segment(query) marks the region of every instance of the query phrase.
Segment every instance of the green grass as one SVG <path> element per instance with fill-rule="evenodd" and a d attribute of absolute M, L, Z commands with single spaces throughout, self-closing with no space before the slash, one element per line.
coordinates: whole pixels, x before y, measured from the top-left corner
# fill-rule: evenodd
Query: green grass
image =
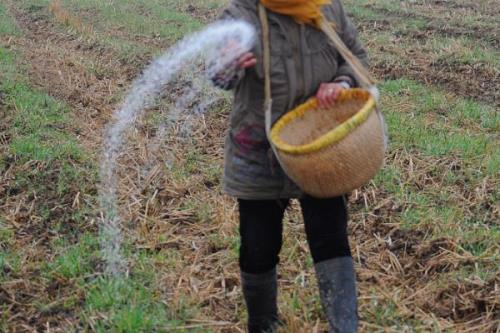
<path fill-rule="evenodd" d="M 22 76 L 22 72 L 17 70 L 16 55 L 3 48 L 0 48 L 0 71 L 3 79 L 0 85 L 0 91 L 4 94 L 3 102 L 10 110 L 15 110 L 11 130 L 12 139 L 11 148 L 12 152 L 21 163 L 33 160 L 49 163 L 58 160 L 67 162 L 76 161 L 82 161 L 85 157 L 84 153 L 78 145 L 75 137 L 66 131 L 72 127 L 67 107 L 46 94 L 31 88 Z"/>
<path fill-rule="evenodd" d="M 14 96 L 5 100 L 17 110 L 13 125 L 14 139 L 11 147 L 14 154 L 23 161 L 35 160 L 39 161 L 48 162 L 58 160 L 79 161 L 83 160 L 84 156 L 75 139 L 66 132 L 64 128 L 70 126 L 66 108 L 47 95 L 34 91 L 24 83 L 16 83 L 11 84 L 5 83 L 0 88 L 9 96 Z"/>
<path fill-rule="evenodd" d="M 460 10 L 446 8 L 440 11 L 433 8 L 432 9 L 421 2 L 416 2 L 412 4 L 403 4 L 396 0 L 384 0 L 374 2 L 370 0 L 359 0 L 355 1 L 349 0 L 343 1 L 348 8 L 353 7 L 358 11 L 371 11 L 373 16 L 381 15 L 387 17 L 401 18 L 410 22 L 419 21 L 423 23 L 416 26 L 424 27 L 428 24 L 435 24 L 441 27 L 448 27 L 457 28 L 471 31 L 479 29 L 493 32 L 498 31 L 498 26 L 495 24 L 497 20 L 492 19 L 485 16 L 494 14 L 491 10 L 485 9 L 477 12 L 469 11 L 464 16 L 464 12 Z"/>
<path fill-rule="evenodd" d="M 11 250 L 2 250 L 0 253 L 0 283 L 4 282 L 9 281 L 11 276 L 16 276 L 21 270 L 21 258 L 19 254 Z"/>
<path fill-rule="evenodd" d="M 73 279 L 89 275 L 95 270 L 95 265 L 99 260 L 99 241 L 94 234 L 84 233 L 86 234 L 78 235 L 78 241 L 74 244 L 69 244 L 64 239 L 60 239 L 53 244 L 52 247 L 55 253 L 55 256 L 53 260 L 47 263 L 43 270 L 48 278 L 61 277 L 67 279 Z"/>
<path fill-rule="evenodd" d="M 498 145 L 493 138 L 499 127 L 499 119 L 498 112 L 493 107 L 462 98 L 448 97 L 440 90 L 434 89 L 407 79 L 401 79 L 385 82 L 380 86 L 386 101 L 382 100 L 382 107 L 386 106 L 387 121 L 391 130 L 392 141 L 395 148 L 417 149 L 421 154 L 434 157 L 453 156 L 475 161 L 481 160 L 483 168 L 491 163 L 495 164 L 500 152 Z M 403 103 L 407 112 L 401 112 L 400 107 Z"/>
<path fill-rule="evenodd" d="M 174 10 L 175 6 L 170 2 L 155 0 L 142 3 L 122 1 L 106 2 L 92 0 L 82 1 L 67 0 L 62 3 L 69 8 L 82 10 L 84 12 L 87 10 L 97 11 L 98 15 L 94 16 L 91 23 L 100 30 L 107 31 L 111 28 L 115 29 L 118 28 L 123 29 L 128 34 L 151 37 L 158 37 L 173 40 L 180 38 L 186 32 L 192 31 L 201 27 L 200 22 L 187 15 Z"/>
<path fill-rule="evenodd" d="M 160 51 L 159 47 L 149 43 L 151 39 L 161 40 L 163 44 L 175 42 L 187 33 L 200 29 L 204 25 L 201 21 L 178 10 L 186 4 L 177 0 L 156 0 L 144 2 L 122 1 L 74 0 L 62 0 L 62 6 L 94 29 L 95 34 L 94 38 L 101 43 L 118 51 L 124 59 L 137 55 L 150 54 L 156 54 Z M 25 8 L 30 8 L 39 15 L 47 15 L 47 7 L 51 0 L 20 0 Z M 218 1 L 204 1 L 204 8 L 211 8 L 221 6 Z M 127 38 L 130 36 L 138 37 L 133 39 Z"/>
<path fill-rule="evenodd" d="M 162 303 L 158 296 L 153 295 L 149 289 L 142 284 L 146 281 L 135 282 L 133 279 L 108 279 L 104 278 L 97 280 L 89 286 L 89 289 L 85 304 L 85 314 L 105 314 L 105 319 L 94 321 L 90 320 L 91 326 L 88 328 L 96 332 L 142 332 L 165 331 L 165 328 L 169 322 L 167 318 L 166 306 Z"/>
<path fill-rule="evenodd" d="M 423 49 L 428 52 L 432 52 L 436 56 L 438 61 L 451 64 L 462 64 L 466 65 L 481 64 L 489 65 L 490 68 L 500 68 L 500 53 L 498 49 L 483 45 L 474 38 L 462 37 L 448 38 L 440 37 L 438 38 L 433 38 L 423 44 Z"/>
<path fill-rule="evenodd" d="M 365 38 L 371 42 L 376 42 L 376 45 L 383 45 L 390 46 L 396 38 L 397 43 L 393 46 L 399 50 L 413 50 L 424 53 L 428 57 L 444 64 L 461 65 L 483 64 L 494 73 L 500 66 L 499 50 L 476 37 L 463 34 L 459 36 L 450 36 L 446 33 L 422 35 L 429 29 L 446 25 L 453 27 L 457 25 L 453 22 L 445 21 L 441 22 L 441 17 L 437 23 L 427 17 L 407 17 L 403 15 L 390 15 L 370 7 L 365 3 L 353 3 L 347 1 L 346 8 L 358 24 L 362 22 L 370 22 L 370 26 L 379 26 L 385 22 L 380 31 L 367 28 Z M 410 64 L 411 58 L 405 59 L 395 54 L 393 59 L 386 50 L 381 55 L 388 57 L 399 63 Z M 380 7 L 393 11 L 401 4 L 390 1 L 391 6 Z M 464 16 L 460 15 L 459 20 L 462 25 Z M 470 27 L 467 31 L 474 31 L 475 27 Z M 477 22 L 481 22 L 482 18 L 476 18 Z"/>
<path fill-rule="evenodd" d="M 169 316 L 159 294 L 154 294 L 155 286 L 153 270 L 147 264 L 148 258 L 139 259 L 133 277 L 126 279 L 101 278 L 95 275 L 96 267 L 102 264 L 99 252 L 99 238 L 93 233 L 81 233 L 80 228 L 85 228 L 89 214 L 94 215 L 86 206 L 55 219 L 52 211 L 54 203 L 42 201 L 33 212 L 49 224 L 52 232 L 60 236 L 50 245 L 54 257 L 31 259 L 29 267 L 21 267 L 22 255 L 13 250 L 15 245 L 12 241 L 14 234 L 4 221 L 0 224 L 0 238 L 3 249 L 0 255 L 0 282 L 7 282 L 27 270 L 42 270 L 41 279 L 37 282 L 47 286 L 65 280 L 69 287 L 45 301 L 39 299 L 33 304 L 40 313 L 49 315 L 55 311 L 65 309 L 88 320 L 82 324 L 86 330 L 98 332 L 167 332 L 166 327 L 175 326 L 177 322 L 168 320 Z M 23 79 L 22 70 L 16 70 L 15 56 L 4 49 L 0 49 L 0 71 L 5 75 L 0 90 L 5 96 L 5 105 L 14 112 L 11 129 L 12 140 L 9 153 L 19 166 L 29 162 L 39 164 L 41 168 L 22 170 L 16 174 L 15 186 L 29 195 L 40 196 L 48 200 L 65 200 L 66 196 L 80 192 L 95 195 L 95 191 L 89 189 L 96 181 L 95 166 L 88 162 L 88 155 L 75 139 L 70 111 L 66 106 L 43 93 L 33 89 Z M 67 229 L 66 223 L 76 222 L 80 227 Z M 84 305 L 80 304 L 83 293 Z M 8 325 L 1 320 L 0 325 Z M 97 316 L 106 319 L 93 319 Z"/>
<path fill-rule="evenodd" d="M 18 27 L 15 22 L 12 18 L 7 11 L 6 6 L 2 3 L 0 3 L 0 36 L 4 35 L 19 36 L 20 32 Z"/>
<path fill-rule="evenodd" d="M 92 185 L 82 183 L 80 179 L 96 179 L 96 173 L 95 168 L 90 161 L 87 152 L 79 144 L 75 136 L 75 129 L 69 113 L 69 108 L 43 92 L 32 89 L 23 77 L 23 71 L 17 68 L 16 58 L 14 54 L 0 47 L 0 71 L 3 75 L 3 79 L 0 85 L 0 90 L 4 96 L 3 102 L 11 115 L 9 158 L 14 160 L 16 164 L 21 165 L 28 163 L 40 166 L 36 168 L 27 168 L 16 173 L 15 187 L 19 189 L 25 189 L 28 195 L 39 196 L 44 199 L 39 201 L 36 206 L 37 212 L 42 219 L 55 221 L 50 209 L 51 201 L 56 200 L 67 200 L 66 196 L 72 193 L 83 192 L 91 192 Z M 1 160 L 5 165 L 7 156 L 3 156 Z"/>
<path fill-rule="evenodd" d="M 184 322 L 196 316 L 198 312 L 196 305 L 188 302 L 175 305 L 176 311 L 172 311 L 173 304 L 168 304 L 166 297 L 161 291 L 165 286 L 161 286 L 161 280 L 155 266 L 160 265 L 179 265 L 180 258 L 174 252 L 162 253 L 156 253 L 146 250 L 136 250 L 134 244 L 126 243 L 124 247 L 124 253 L 133 264 L 131 268 L 132 274 L 128 277 L 101 277 L 85 284 L 86 297 L 82 315 L 86 320 L 87 329 L 98 332 L 188 332 L 181 328 Z"/>
<path fill-rule="evenodd" d="M 492 226 L 485 232 L 484 223 L 491 223 L 492 214 L 490 210 L 477 209 L 476 203 L 463 202 L 462 190 L 471 191 L 482 186 L 485 177 L 498 178 L 500 147 L 496 139 L 499 123 L 498 113 L 493 107 L 465 99 L 447 96 L 444 92 L 406 79 L 383 82 L 381 89 L 383 98 L 382 104 L 390 130 L 391 140 L 391 150 L 405 152 L 405 156 L 428 162 L 425 175 L 412 174 L 397 164 L 388 164 L 375 180 L 375 186 L 383 188 L 394 198 L 396 204 L 404 208 L 401 213 L 392 216 L 395 221 L 401 222 L 404 228 L 417 229 L 427 225 L 436 229 L 435 238 L 446 236 L 461 239 L 460 243 L 475 256 L 481 256 L 485 251 L 493 249 L 500 238 L 500 228 Z M 493 206 L 498 199 L 498 192 L 494 191 L 482 200 Z M 420 177 L 432 177 L 434 183 L 422 187 Z M 459 171 L 452 169 L 452 162 L 458 165 Z M 402 112 L 401 105 L 405 106 Z"/>
<path fill-rule="evenodd" d="M 75 136 L 75 130 L 69 108 L 45 93 L 32 88 L 28 83 L 23 68 L 18 64 L 19 58 L 17 54 L 0 47 L 0 71 L 2 78 L 0 89 L 4 111 L 8 115 L 10 144 L 6 154 L 0 156 L 3 165 L 14 167 L 14 178 L 12 184 L 14 190 L 23 193 L 25 200 L 33 200 L 33 216 L 37 216 L 45 225 L 46 230 L 34 230 L 33 236 L 46 232 L 60 232 L 64 235 L 68 230 L 68 224 L 75 223 L 83 224 L 88 222 L 88 206 L 77 209 L 68 209 L 61 214 L 54 212 L 54 202 L 67 205 L 67 200 L 72 200 L 75 193 L 79 192 L 91 194 L 93 185 L 83 183 L 82 179 L 96 179 L 95 167 L 90 163 L 88 154 L 80 145 Z M 7 240 L 15 234 L 3 220 L 0 226 L 2 245 L 6 247 L 0 256 L 2 280 L 6 282 L 24 269 L 38 269 L 43 266 L 48 265 L 45 269 L 58 276 L 69 279 L 81 274 L 90 272 L 90 263 L 86 262 L 85 252 L 81 247 L 86 246 L 86 241 L 76 245 L 68 243 L 58 249 L 59 254 L 54 262 L 45 263 L 43 258 L 39 258 L 26 267 L 19 266 L 24 255 L 15 250 L 16 244 Z M 73 230 L 67 234 L 69 240 L 73 235 L 78 234 L 79 230 Z M 9 267 L 7 275 L 6 273 L 5 267 Z M 82 236 L 83 241 L 88 236 Z"/>
<path fill-rule="evenodd" d="M 495 248 L 500 240 L 500 228 L 491 222 L 494 217 L 492 210 L 480 209 L 476 202 L 464 202 L 465 194 L 461 191 L 472 191 L 482 187 L 486 176 L 493 180 L 498 178 L 500 148 L 496 142 L 499 124 L 498 112 L 493 107 L 465 99 L 447 96 L 445 92 L 405 79 L 384 82 L 381 87 L 383 99 L 382 104 L 385 111 L 391 134 L 391 151 L 403 152 L 406 157 L 413 157 L 416 163 L 421 160 L 427 163 L 425 175 L 411 173 L 401 167 L 397 159 L 395 164 L 388 164 L 374 181 L 375 185 L 384 188 L 398 206 L 403 207 L 401 213 L 392 215 L 394 221 L 399 221 L 405 229 L 419 229 L 426 225 L 431 226 L 435 231 L 434 238 L 448 237 L 456 239 L 466 252 L 478 258 L 496 258 Z M 493 207 L 498 200 L 498 188 L 494 188 L 483 199 L 484 203 Z M 478 270 L 478 274 L 491 276 L 491 267 L 482 266 Z M 431 178 L 434 183 L 421 187 L 421 177 Z M 452 162 L 458 165 L 457 169 L 452 168 Z M 418 173 L 419 167 L 417 163 L 415 172 Z M 405 106 L 402 112 L 401 105 Z"/>
<path fill-rule="evenodd" d="M 495 109 L 487 105 L 459 98 L 449 98 L 443 92 L 406 79 L 384 82 L 381 87 L 383 98 L 382 104 L 390 130 L 392 151 L 403 150 L 417 157 L 436 164 L 426 172 L 444 185 L 452 186 L 462 180 L 472 188 L 479 187 L 485 176 L 498 177 L 500 148 L 494 141 L 499 124 L 499 116 Z M 383 186 L 402 201 L 408 201 L 414 203 L 405 218 L 416 223 L 437 220 L 457 220 L 462 216 L 453 203 L 456 199 L 446 193 L 434 192 L 435 188 L 422 189 L 411 186 L 411 179 L 403 179 L 408 176 L 397 165 L 389 165 L 376 177 L 376 184 Z M 466 168 L 459 173 L 450 169 L 446 162 L 437 164 L 437 160 L 456 161 Z M 405 105 L 403 113 L 400 105 Z M 443 116 L 436 116 L 444 111 Z"/>

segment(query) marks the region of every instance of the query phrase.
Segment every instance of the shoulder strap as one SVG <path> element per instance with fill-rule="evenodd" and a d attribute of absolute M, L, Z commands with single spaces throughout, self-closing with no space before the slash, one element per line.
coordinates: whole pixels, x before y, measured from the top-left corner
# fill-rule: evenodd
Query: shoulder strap
<path fill-rule="evenodd" d="M 369 72 L 363 65 L 359 60 L 350 50 L 345 44 L 339 36 L 333 27 L 331 23 L 327 21 L 327 20 L 324 16 L 321 25 L 321 29 L 330 39 L 334 45 L 337 50 L 348 64 L 350 65 L 354 72 L 362 88 L 369 89 L 374 85 L 374 81 Z"/>
<path fill-rule="evenodd" d="M 263 58 L 263 64 L 265 80 L 265 101 L 264 105 L 265 111 L 266 134 L 270 140 L 270 135 L 272 119 L 271 120 L 272 104 L 272 92 L 271 88 L 270 65 L 270 41 L 269 26 L 267 14 L 266 9 L 259 3 L 259 14 L 262 31 Z"/>

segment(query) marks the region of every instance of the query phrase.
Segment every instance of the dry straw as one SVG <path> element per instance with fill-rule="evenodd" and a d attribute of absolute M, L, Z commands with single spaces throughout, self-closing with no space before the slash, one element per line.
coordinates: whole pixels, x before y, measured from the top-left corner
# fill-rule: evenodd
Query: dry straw
<path fill-rule="evenodd" d="M 52 13 L 56 20 L 62 24 L 74 29 L 77 33 L 81 34 L 86 37 L 90 37 L 94 35 L 93 27 L 84 23 L 81 18 L 73 15 L 62 7 L 60 0 L 52 0 L 48 7 L 50 12 Z"/>

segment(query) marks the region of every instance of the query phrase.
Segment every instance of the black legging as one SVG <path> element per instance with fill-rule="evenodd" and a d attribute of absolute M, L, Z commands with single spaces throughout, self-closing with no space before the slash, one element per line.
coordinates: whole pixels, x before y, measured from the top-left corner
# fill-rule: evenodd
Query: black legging
<path fill-rule="evenodd" d="M 239 199 L 240 229 L 241 244 L 240 249 L 240 267 L 243 272 L 254 274 L 258 274 L 267 272 L 274 268 L 279 262 L 279 255 L 282 244 L 283 218 L 285 210 L 289 204 L 289 200 L 243 200 Z M 320 262 L 338 257 L 351 256 L 347 232 L 347 206 L 344 198 L 340 197 L 328 199 L 321 199 L 306 197 L 300 201 L 304 218 L 306 234 L 314 263 Z"/>

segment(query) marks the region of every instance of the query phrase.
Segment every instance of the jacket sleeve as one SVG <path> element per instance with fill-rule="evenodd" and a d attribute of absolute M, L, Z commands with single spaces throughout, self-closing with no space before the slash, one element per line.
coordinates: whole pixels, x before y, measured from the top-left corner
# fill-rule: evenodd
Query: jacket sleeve
<path fill-rule="evenodd" d="M 230 67 L 221 72 L 215 74 L 210 77 L 211 81 L 215 86 L 224 90 L 231 90 L 235 88 L 239 82 L 244 76 L 245 72 L 243 69 L 239 69 L 231 65 Z M 243 14 L 241 12 L 238 7 L 231 2 L 224 10 L 221 14 L 218 19 L 219 21 L 239 19 L 243 18 Z"/>
<path fill-rule="evenodd" d="M 357 30 L 354 24 L 345 12 L 342 4 L 340 0 L 334 0 L 334 10 L 340 11 L 336 14 L 340 16 L 340 27 L 336 27 L 340 36 L 345 44 L 351 51 L 361 62 L 366 67 L 368 67 L 368 56 L 366 51 L 358 37 Z M 337 73 L 336 78 L 347 77 L 351 78 L 354 86 L 359 86 L 354 72 L 348 63 L 339 55 L 339 67 Z"/>

